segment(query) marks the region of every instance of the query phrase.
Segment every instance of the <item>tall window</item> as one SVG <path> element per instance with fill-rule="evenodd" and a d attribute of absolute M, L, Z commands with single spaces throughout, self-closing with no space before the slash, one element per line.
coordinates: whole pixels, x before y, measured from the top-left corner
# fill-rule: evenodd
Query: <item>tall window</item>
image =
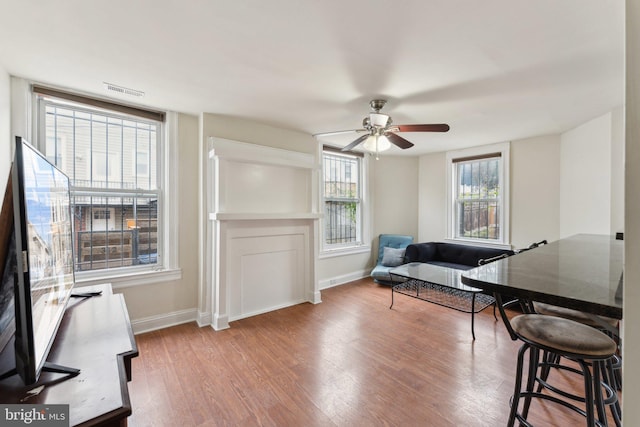
<path fill-rule="evenodd" d="M 489 243 L 508 244 L 507 208 L 508 200 L 508 195 L 505 169 L 508 164 L 508 146 L 501 145 L 497 148 L 506 147 L 505 150 L 467 155 L 465 152 L 448 155 L 451 169 L 451 182 L 450 237 L 454 239 L 475 241 Z M 478 153 L 478 149 L 470 151 Z"/>
<path fill-rule="evenodd" d="M 362 157 L 350 155 L 328 150 L 323 150 L 323 172 L 324 222 L 324 249 L 332 249 L 357 246 L 362 245 L 362 190 L 361 179 Z"/>
<path fill-rule="evenodd" d="M 469 160 L 460 159 L 454 160 L 456 173 L 456 238 L 465 238 L 500 240 L 500 194 L 499 169 L 500 157 L 499 153 L 494 157 Z"/>
<path fill-rule="evenodd" d="M 157 264 L 162 245 L 159 230 L 159 206 L 161 195 L 158 160 L 162 139 L 162 121 L 145 118 L 47 95 L 38 95 L 40 141 L 47 141 L 43 149 L 47 158 L 69 176 L 71 181 L 71 197 L 74 220 L 76 271 L 99 270 Z"/>

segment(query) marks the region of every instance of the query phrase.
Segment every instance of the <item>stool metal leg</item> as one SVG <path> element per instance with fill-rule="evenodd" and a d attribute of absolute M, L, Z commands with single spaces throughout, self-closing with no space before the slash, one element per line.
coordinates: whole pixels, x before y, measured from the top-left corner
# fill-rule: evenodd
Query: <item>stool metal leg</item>
<path fill-rule="evenodd" d="M 595 404 L 599 421 L 602 426 L 607 427 L 608 423 L 602 394 L 602 387 L 600 379 L 602 378 L 603 370 L 602 372 L 603 365 L 603 361 L 595 361 L 592 363 L 593 371 L 593 388 L 595 400 Z"/>
<path fill-rule="evenodd" d="M 473 340 L 475 340 L 474 324 L 475 310 L 475 303 L 476 295 L 474 292 L 472 295 L 471 315 L 471 328 Z"/>
<path fill-rule="evenodd" d="M 594 382 L 593 377 L 590 371 L 589 366 L 583 359 L 579 359 L 575 361 L 577 361 L 580 365 L 583 371 L 584 378 L 585 394 L 585 410 L 587 422 L 587 426 L 591 427 L 595 427 L 594 402 Z"/>
<path fill-rule="evenodd" d="M 615 356 L 604 362 L 604 367 L 602 368 L 603 378 L 603 386 L 608 393 L 607 397 L 604 402 L 604 404 L 610 406 L 610 408 L 616 427 L 622 427 L 621 419 L 622 415 L 620 403 L 617 397 L 617 385 L 615 377 L 614 366 L 616 356 Z"/>
<path fill-rule="evenodd" d="M 528 343 L 524 343 L 519 350 L 517 360 L 516 377 L 514 389 L 514 393 L 512 399 L 511 408 L 509 418 L 507 424 L 508 427 L 513 427 L 515 423 L 517 411 L 519 404 L 521 388 L 523 370 L 524 366 L 524 354 L 530 347 Z"/>
<path fill-rule="evenodd" d="M 526 420 L 530 406 L 537 375 L 539 363 L 539 358 L 540 354 L 538 348 L 532 346 L 529 350 L 530 354 L 529 361 L 529 369 L 527 383 L 526 388 L 526 392 L 522 414 L 522 418 Z"/>
<path fill-rule="evenodd" d="M 551 369 L 551 365 L 559 363 L 559 356 L 556 355 L 550 352 L 545 350 L 542 357 L 542 368 L 540 374 L 540 379 L 538 387 L 536 392 L 541 392 L 548 378 Z"/>

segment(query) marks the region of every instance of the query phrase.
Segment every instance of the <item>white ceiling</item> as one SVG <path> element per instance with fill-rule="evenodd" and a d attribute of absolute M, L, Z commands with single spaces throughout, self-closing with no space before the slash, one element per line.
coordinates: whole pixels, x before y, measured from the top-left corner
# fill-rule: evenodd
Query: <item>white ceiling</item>
<path fill-rule="evenodd" d="M 383 111 L 393 117 L 394 123 L 449 123 L 449 133 L 402 133 L 417 146 L 409 150 L 391 149 L 390 154 L 417 154 L 561 132 L 607 112 L 624 103 L 624 2 L 620 0 L 259 0 L 111 0 L 100 3 L 88 0 L 0 0 L 0 64 L 12 75 L 108 97 L 103 81 L 143 91 L 147 94 L 141 99 L 120 98 L 158 108 L 197 114 L 203 112 L 236 116 L 309 133 L 358 128 L 369 110 L 368 101 L 376 97 L 389 100 Z M 358 136 L 350 135 L 329 141 L 347 143 Z"/>

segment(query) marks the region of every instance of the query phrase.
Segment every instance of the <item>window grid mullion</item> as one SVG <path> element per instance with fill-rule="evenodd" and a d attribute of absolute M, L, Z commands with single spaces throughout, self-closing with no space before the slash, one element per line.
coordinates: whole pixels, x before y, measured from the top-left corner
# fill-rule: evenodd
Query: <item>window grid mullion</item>
<path fill-rule="evenodd" d="M 499 194 L 499 185 L 494 185 L 499 176 L 499 157 L 465 162 L 454 162 L 456 182 L 455 187 L 454 212 L 456 234 L 457 237 L 494 240 L 499 239 L 499 212 L 501 201 Z"/>
<path fill-rule="evenodd" d="M 359 184 L 360 170 L 360 161 L 352 156 L 323 152 L 324 185 L 323 192 L 325 206 L 324 237 L 325 244 L 329 247 L 340 247 L 356 244 L 359 236 L 360 219 L 361 189 Z"/>
<path fill-rule="evenodd" d="M 45 141 L 48 132 L 53 133 L 54 143 L 52 147 L 56 159 L 71 155 L 72 159 L 64 159 L 74 178 L 70 191 L 73 200 L 74 217 L 78 226 L 76 232 L 77 262 L 80 270 L 111 268 L 112 262 L 123 261 L 129 250 L 125 238 L 127 233 L 132 233 L 125 229 L 127 209 L 126 203 L 131 203 L 134 213 L 133 218 L 137 227 L 138 219 L 135 213 L 142 199 L 146 208 L 145 229 L 147 262 L 154 263 L 157 257 L 152 255 L 154 234 L 157 229 L 157 205 L 160 199 L 160 189 L 152 184 L 155 178 L 151 175 L 151 159 L 154 139 L 156 145 L 160 143 L 160 134 L 157 129 L 158 125 L 154 125 L 156 129 L 145 128 L 147 152 L 141 153 L 150 165 L 145 178 L 148 190 L 141 191 L 135 188 L 125 189 L 125 124 L 119 117 L 111 124 L 109 120 L 110 115 L 99 115 L 105 118 L 105 185 L 94 186 L 101 183 L 95 180 L 97 160 L 94 155 L 95 139 L 98 134 L 97 123 L 94 114 L 88 112 L 88 155 L 86 161 L 89 187 L 78 185 L 78 159 L 83 156 L 77 154 L 79 133 L 77 112 L 74 108 L 63 105 L 64 113 L 52 102 L 43 99 Z M 109 165 L 114 165 L 109 157 L 114 148 L 112 135 L 117 138 L 118 130 L 112 126 L 119 126 L 121 159 L 112 159 L 120 165 L 119 188 L 112 187 L 114 177 L 109 175 Z M 67 145 L 71 150 L 62 151 L 61 117 L 68 117 L 70 124 L 65 124 Z M 130 121 L 135 123 L 134 130 L 134 142 L 137 156 L 139 138 L 145 136 L 139 135 L 140 122 Z M 52 114 L 52 126 L 47 130 L 47 106 L 51 106 Z M 97 231 L 96 223 L 104 221 L 104 231 Z M 102 246 L 95 240 L 101 232 L 104 237 Z M 109 249 L 114 247 L 111 240 L 115 243 L 119 253 Z M 96 248 L 101 252 L 101 260 L 96 257 Z M 115 131 L 115 135 L 110 134 L 111 129 Z M 133 182 L 139 182 L 135 176 Z M 94 217 L 94 208 L 98 218 Z M 88 225 L 89 230 L 82 229 Z M 85 208 L 81 208 L 84 200 Z"/>

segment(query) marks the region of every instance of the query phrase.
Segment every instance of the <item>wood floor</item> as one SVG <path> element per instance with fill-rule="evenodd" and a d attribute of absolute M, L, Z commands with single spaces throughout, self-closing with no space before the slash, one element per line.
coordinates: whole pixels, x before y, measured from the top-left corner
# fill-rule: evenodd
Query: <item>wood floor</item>
<path fill-rule="evenodd" d="M 471 340 L 470 315 L 400 295 L 396 297 L 393 309 L 389 309 L 390 289 L 364 279 L 322 291 L 322 304 L 304 304 L 233 322 L 230 329 L 218 332 L 208 327 L 198 328 L 195 322 L 136 336 L 140 354 L 133 362 L 133 380 L 129 385 L 133 414 L 129 419 L 129 426 L 399 426 L 505 426 L 513 384 L 518 344 L 510 340 L 502 323 L 494 319 L 491 308 L 476 316 L 476 341 Z M 549 403 L 533 402 L 530 419 L 534 424 L 544 426 L 565 426 L 584 425 L 584 418 Z M 553 373 L 556 384 L 580 390 L 580 380 Z"/>

